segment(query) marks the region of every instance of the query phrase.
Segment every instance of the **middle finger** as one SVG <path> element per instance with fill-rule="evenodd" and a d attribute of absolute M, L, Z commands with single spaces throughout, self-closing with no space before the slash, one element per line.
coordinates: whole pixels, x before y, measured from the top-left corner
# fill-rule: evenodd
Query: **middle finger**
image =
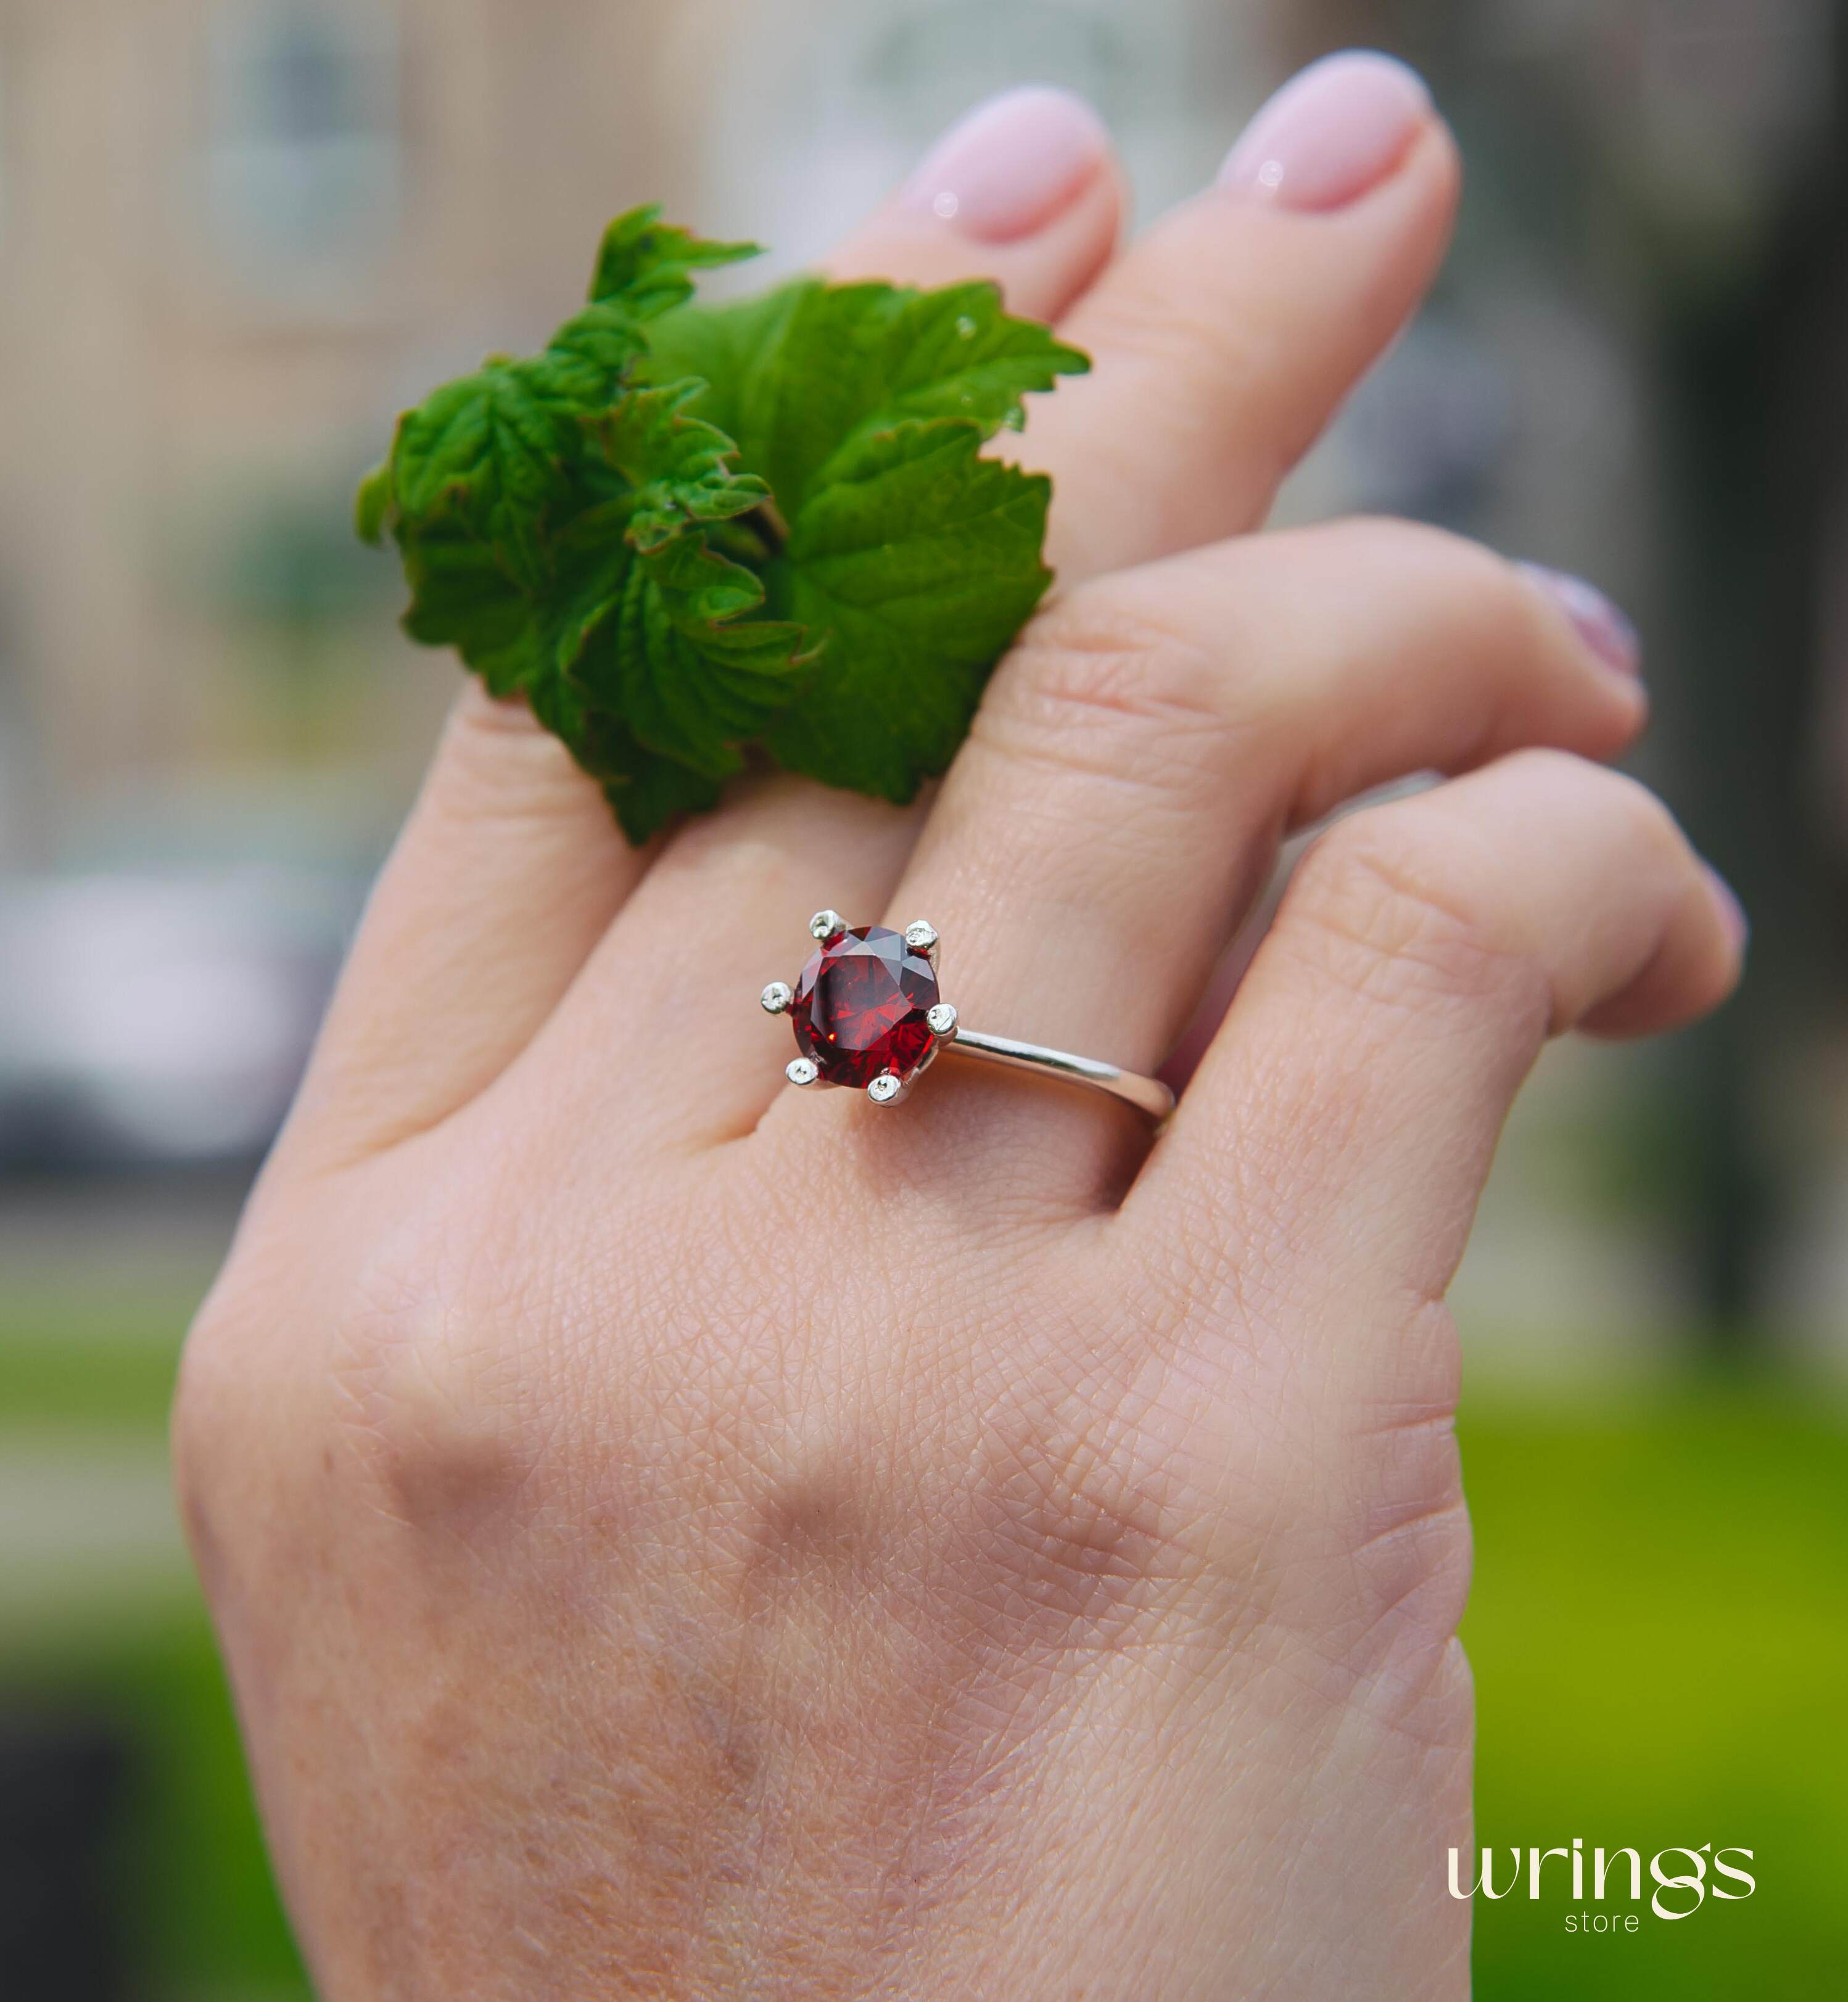
<path fill-rule="evenodd" d="M 1056 481 L 1051 557 L 1065 584 L 1260 526 L 1282 481 L 1423 298 L 1449 246 L 1461 181 L 1456 148 L 1417 75 L 1389 58 L 1352 52 L 1316 64 L 1276 95 L 1233 150 L 1214 187 L 1163 219 L 1083 297 L 1062 326 L 1062 335 L 1093 356 L 1092 375 L 1065 384 L 1037 410 L 1020 453 Z"/>

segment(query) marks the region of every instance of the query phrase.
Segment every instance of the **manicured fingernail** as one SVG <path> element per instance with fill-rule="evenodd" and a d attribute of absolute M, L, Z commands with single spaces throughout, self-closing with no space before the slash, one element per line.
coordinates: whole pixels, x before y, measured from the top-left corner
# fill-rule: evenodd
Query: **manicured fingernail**
<path fill-rule="evenodd" d="M 1006 242 L 1033 233 L 1061 213 L 1093 180 L 1108 156 L 1111 139 L 1100 117 L 1080 97 L 1051 87 L 1034 86 L 1012 90 L 978 107 L 944 136 L 907 185 L 901 198 L 907 207 L 933 214 L 968 237 L 987 243 Z"/>
<path fill-rule="evenodd" d="M 1751 936 L 1751 923 L 1742 903 L 1728 882 L 1710 866 L 1704 866 L 1716 902 L 1737 950 L 1743 955 L 1749 946 Z"/>
<path fill-rule="evenodd" d="M 1637 630 L 1630 619 L 1602 592 L 1583 579 L 1532 563 L 1519 565 L 1525 575 L 1567 613 L 1587 646 L 1608 666 L 1629 677 L 1641 678 L 1642 647 Z"/>
<path fill-rule="evenodd" d="M 1329 211 L 1347 205 L 1379 184 L 1400 163 L 1433 110 L 1430 92 L 1416 72 L 1391 58 L 1369 51 L 1351 51 L 1327 58 L 1297 75 L 1260 110 L 1224 164 L 1219 184 L 1295 211 Z"/>

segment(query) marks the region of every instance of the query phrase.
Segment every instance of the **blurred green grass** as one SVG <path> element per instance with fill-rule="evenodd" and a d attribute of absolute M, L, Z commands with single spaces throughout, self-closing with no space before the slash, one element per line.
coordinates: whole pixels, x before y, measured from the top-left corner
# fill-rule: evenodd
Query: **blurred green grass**
<path fill-rule="evenodd" d="M 1472 1393 L 1462 1427 L 1478 1547 L 1477 1580 L 1466 1631 L 1480 1705 L 1478 1841 L 1501 1849 L 1592 1846 L 1737 1845 L 1754 1850 L 1758 1895 L 1671 1924 L 1646 1915 L 1636 1936 L 1567 1935 L 1564 1896 L 1477 1905 L 1477 1992 L 1482 2002 L 1727 2002 L 1836 1993 L 1848 1956 L 1848 1908 L 1839 1892 L 1848 1842 L 1841 1692 L 1848 1640 L 1848 1419 L 1839 1406 L 1790 1386 L 1706 1381 L 1613 1404 Z M 124 1901 L 147 1994 L 167 2002 L 305 2002 L 309 1993 L 267 1869 L 223 1683 L 197 1598 L 176 1580 L 172 1592 L 120 1603 L 82 1596 L 0 1630 L 0 1688 L 11 1704 L 105 1723 L 132 1749 L 134 1777 L 118 1858 Z M 10 1296 L 0 1308 L 0 1432 L 145 1446 L 161 1432 L 187 1302 L 117 1292 L 87 1298 Z"/>
<path fill-rule="evenodd" d="M 91 1431 L 124 1428 L 145 1437 L 164 1430 L 181 1341 L 197 1302 L 197 1289 L 177 1288 L 155 1294 L 118 1285 L 80 1293 L 45 1288 L 9 1289 L 0 1296 L 0 1423 L 15 1428 L 40 1425 Z"/>
<path fill-rule="evenodd" d="M 1848 1965 L 1848 1728 L 1843 1725 L 1844 1668 L 1848 1666 L 1848 1425 L 1839 1406 L 1797 1387 L 1703 1383 L 1616 1411 L 1467 1408 L 1462 1431 L 1478 1551 L 1477 1583 L 1464 1631 L 1478 1683 L 1478 1847 L 1636 1847 L 1645 1859 L 1672 1846 L 1752 1848 L 1757 1894 L 1669 1924 L 1644 1913 L 1637 1935 L 1585 1937 L 1564 1931 L 1568 1897 L 1477 1903 L 1478 1994 L 1494 2002 L 1728 2002 L 1749 1997 L 1791 2002 L 1841 1993 Z"/>

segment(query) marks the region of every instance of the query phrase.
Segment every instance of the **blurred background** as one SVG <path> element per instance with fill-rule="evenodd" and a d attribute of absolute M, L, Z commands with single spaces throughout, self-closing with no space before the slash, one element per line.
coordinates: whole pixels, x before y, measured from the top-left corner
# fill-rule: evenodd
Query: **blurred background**
<path fill-rule="evenodd" d="M 394 570 L 350 541 L 347 499 L 401 406 L 490 349 L 536 346 L 575 302 L 607 217 L 650 197 L 713 234 L 759 237 L 784 270 L 817 255 L 974 98 L 1013 82 L 1050 79 L 1087 92 L 1121 134 L 1145 215 L 1201 186 L 1260 98 L 1301 61 L 1355 41 L 1394 49 L 1425 69 L 1461 134 L 1473 176 L 1459 248 L 1436 300 L 1295 483 L 1286 513 L 1383 507 L 1437 519 L 1605 585 L 1645 628 L 1659 721 L 1639 762 L 1741 890 L 1757 926 L 1751 984 L 1719 1024 L 1663 1047 L 1553 1052 L 1512 1129 L 1456 1298 L 1470 1359 L 1464 1428 L 1480 1560 L 1469 1635 L 1482 1699 L 1481 1842 L 1753 1848 L 1758 1897 L 1616 1940 L 1566 1937 L 1557 1903 L 1478 1906 L 1478 1993 L 1487 1998 L 1813 1997 L 1838 1991 L 1848 1958 L 1848 1742 L 1840 1697 L 1848 1638 L 1848 18 L 1828 0 L 0 0 L 0 1998 L 31 2002 L 302 2002 L 307 1992 L 270 1885 L 225 1697 L 167 1495 L 162 1426 L 179 1342 L 290 1092 L 342 948 L 457 678 L 396 636 Z"/>

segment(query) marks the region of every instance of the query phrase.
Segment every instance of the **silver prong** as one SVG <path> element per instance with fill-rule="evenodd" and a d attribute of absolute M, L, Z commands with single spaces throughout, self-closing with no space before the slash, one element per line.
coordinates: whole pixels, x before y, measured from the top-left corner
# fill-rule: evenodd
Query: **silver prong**
<path fill-rule="evenodd" d="M 940 937 L 936 929 L 927 921 L 920 921 L 910 925 L 904 935 L 908 947 L 924 957 L 933 968 L 937 965 L 940 950 Z"/>
<path fill-rule="evenodd" d="M 848 929 L 847 921 L 835 911 L 827 909 L 816 913 L 811 921 L 809 928 L 811 936 L 818 941 L 824 942 L 843 933 Z"/>
<path fill-rule="evenodd" d="M 958 1012 L 955 1007 L 947 1003 L 940 1003 L 928 1012 L 926 1020 L 932 1033 L 940 1042 L 947 1043 L 955 1040 L 959 1024 Z"/>
<path fill-rule="evenodd" d="M 905 1081 L 894 1073 L 887 1072 L 873 1079 L 867 1088 L 867 1096 L 876 1104 L 884 1107 L 895 1104 L 905 1094 Z"/>
<path fill-rule="evenodd" d="M 813 1086 L 818 1082 L 820 1076 L 818 1067 L 813 1060 L 804 1058 L 793 1061 L 787 1067 L 786 1074 L 791 1085 L 804 1088 Z"/>
<path fill-rule="evenodd" d="M 761 1006 L 766 1013 L 774 1016 L 786 1014 L 793 1005 L 794 992 L 786 983 L 778 982 L 765 987 L 761 997 Z"/>

